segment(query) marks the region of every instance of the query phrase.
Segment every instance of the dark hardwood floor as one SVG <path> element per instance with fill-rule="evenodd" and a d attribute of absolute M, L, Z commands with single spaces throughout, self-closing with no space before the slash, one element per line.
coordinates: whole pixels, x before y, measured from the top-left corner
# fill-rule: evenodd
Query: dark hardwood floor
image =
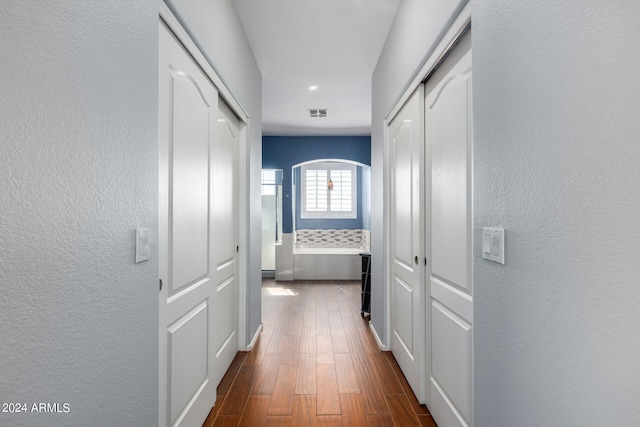
<path fill-rule="evenodd" d="M 203 426 L 395 426 L 436 426 L 426 407 L 418 403 L 391 353 L 380 351 L 368 326 L 368 319 L 360 316 L 360 282 L 329 281 L 277 282 L 271 280 L 263 280 L 263 331 L 252 352 L 239 352 L 217 390 L 217 402 Z"/>

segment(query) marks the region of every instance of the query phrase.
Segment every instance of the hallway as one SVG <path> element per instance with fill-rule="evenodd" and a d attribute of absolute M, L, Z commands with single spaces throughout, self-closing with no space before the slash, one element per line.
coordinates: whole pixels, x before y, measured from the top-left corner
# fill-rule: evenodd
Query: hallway
<path fill-rule="evenodd" d="M 264 329 L 252 352 L 239 353 L 217 389 L 217 403 L 203 426 L 436 426 L 425 406 L 419 405 L 391 353 L 380 351 L 368 327 L 368 319 L 360 316 L 360 282 L 276 282 L 271 278 L 262 282 L 262 296 Z"/>

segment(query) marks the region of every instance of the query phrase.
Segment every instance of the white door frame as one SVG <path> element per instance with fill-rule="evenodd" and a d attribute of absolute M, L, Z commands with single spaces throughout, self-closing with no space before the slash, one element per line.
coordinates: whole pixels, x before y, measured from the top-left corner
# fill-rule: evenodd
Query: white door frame
<path fill-rule="evenodd" d="M 385 284 L 383 289 L 385 294 L 385 330 L 382 341 L 378 340 L 379 347 L 383 350 L 389 350 L 391 342 L 391 290 L 392 276 L 390 244 L 390 213 L 389 209 L 390 197 L 390 160 L 389 127 L 392 120 L 399 112 L 412 95 L 442 62 L 457 43 L 471 22 L 471 2 L 467 2 L 430 55 L 403 90 L 384 120 L 383 163 L 384 188 L 383 195 L 384 217 L 383 224 L 384 234 L 383 239 L 384 243 L 383 262 Z M 425 285 L 424 300 L 424 306 L 426 307 L 430 292 L 430 286 L 427 275 L 430 269 L 426 268 L 424 280 Z M 425 371 L 428 375 L 431 371 L 430 364 L 430 354 L 426 354 L 424 359 L 427 365 Z M 428 259 L 430 256 L 430 241 L 425 246 L 425 251 Z M 430 350 L 431 343 L 427 341 L 426 346 Z M 431 400 L 427 391 L 426 401 Z M 424 324 L 426 334 L 428 330 L 428 325 Z M 472 391 L 472 409 L 474 400 Z M 473 377 L 473 363 L 472 365 L 472 379 Z M 425 185 L 430 183 L 425 181 Z"/>

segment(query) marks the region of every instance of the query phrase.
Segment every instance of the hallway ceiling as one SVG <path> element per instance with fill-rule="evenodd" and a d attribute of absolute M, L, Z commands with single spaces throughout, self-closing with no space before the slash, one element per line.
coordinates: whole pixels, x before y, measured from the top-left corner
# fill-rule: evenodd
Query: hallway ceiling
<path fill-rule="evenodd" d="M 401 0 L 232 0 L 249 41 L 263 77 L 263 135 L 369 135 L 371 126 L 371 77 Z M 309 109 L 327 109 L 326 117 L 310 117 Z M 318 86 L 315 91 L 310 91 L 309 86 Z"/>

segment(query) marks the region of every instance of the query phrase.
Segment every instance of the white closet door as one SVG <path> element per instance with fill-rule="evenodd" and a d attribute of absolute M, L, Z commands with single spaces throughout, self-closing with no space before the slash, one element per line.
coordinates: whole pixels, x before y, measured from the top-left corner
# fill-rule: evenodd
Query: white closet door
<path fill-rule="evenodd" d="M 238 200 L 237 155 L 241 123 L 221 99 L 218 104 L 217 139 L 211 152 L 211 175 L 212 179 L 211 200 L 211 209 L 213 214 L 211 246 L 215 254 L 214 276 L 215 280 L 215 331 L 214 352 L 215 362 L 212 378 L 215 384 L 219 383 L 238 351 L 238 257 Z"/>
<path fill-rule="evenodd" d="M 399 365 L 421 404 L 425 402 L 425 341 L 425 303 L 426 299 L 424 291 L 425 265 L 425 257 L 423 239 L 423 143 L 423 90 L 421 86 L 412 96 L 392 120 L 389 127 L 390 179 L 390 226 L 391 274 L 390 291 L 391 349 Z"/>
<path fill-rule="evenodd" d="M 431 263 L 429 277 L 430 292 L 429 301 L 431 317 L 428 322 L 431 330 L 430 411 L 439 426 L 472 426 L 472 335 L 473 313 L 472 286 L 472 97 L 471 82 L 471 50 L 470 35 L 466 35 L 425 85 L 425 127 L 427 178 L 431 185 L 430 216 L 430 226 L 425 235 L 430 240 Z"/>
<path fill-rule="evenodd" d="M 215 402 L 217 381 L 211 376 L 214 372 L 214 331 L 217 306 L 215 289 L 216 263 L 209 232 L 215 219 L 209 202 L 211 191 L 211 151 L 217 137 L 218 93 L 206 76 L 165 26 L 161 22 L 159 32 L 160 41 L 159 60 L 159 227 L 160 277 L 163 284 L 159 296 L 160 332 L 160 409 L 159 418 L 161 426 L 201 426 Z"/>

